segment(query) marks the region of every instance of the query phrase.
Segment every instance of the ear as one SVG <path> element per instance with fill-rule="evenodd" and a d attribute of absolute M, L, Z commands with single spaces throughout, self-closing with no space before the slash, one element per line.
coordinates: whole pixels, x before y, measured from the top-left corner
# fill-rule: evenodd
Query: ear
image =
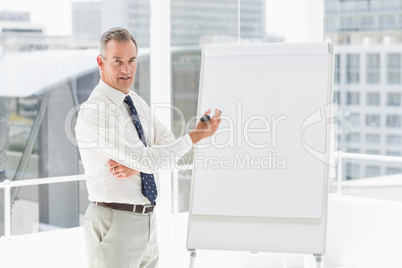
<path fill-rule="evenodd" d="M 97 63 L 100 70 L 103 71 L 104 61 L 103 63 L 103 59 L 99 54 L 97 57 Z"/>

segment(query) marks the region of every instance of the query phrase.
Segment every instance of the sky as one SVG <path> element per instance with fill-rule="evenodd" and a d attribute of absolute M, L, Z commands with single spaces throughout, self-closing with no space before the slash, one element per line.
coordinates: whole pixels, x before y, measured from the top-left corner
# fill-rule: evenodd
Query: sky
<path fill-rule="evenodd" d="M 298 0 L 266 0 L 266 29 L 268 33 L 284 36 L 287 42 L 299 42 L 304 40 L 304 11 L 304 1 Z"/>
<path fill-rule="evenodd" d="M 5 0 L 0 2 L 0 10 L 17 11 L 27 11 L 31 13 L 31 22 L 41 24 L 45 26 L 49 35 L 70 35 L 72 31 L 71 12 L 71 0 L 11 0 L 7 1 Z M 289 42 L 300 41 L 303 39 L 304 33 L 302 28 L 304 24 L 304 18 L 300 16 L 301 12 L 299 11 L 304 9 L 304 1 L 296 0 L 266 0 L 266 9 L 267 15 L 266 17 L 267 31 L 274 34 L 285 36 L 285 40 Z"/>
<path fill-rule="evenodd" d="M 71 12 L 71 0 L 9 0 L 7 1 L 5 0 L 0 2 L 0 10 L 17 11 L 27 11 L 31 13 L 31 22 L 41 24 L 45 26 L 47 30 L 47 34 L 52 35 L 70 35 L 72 31 Z"/>

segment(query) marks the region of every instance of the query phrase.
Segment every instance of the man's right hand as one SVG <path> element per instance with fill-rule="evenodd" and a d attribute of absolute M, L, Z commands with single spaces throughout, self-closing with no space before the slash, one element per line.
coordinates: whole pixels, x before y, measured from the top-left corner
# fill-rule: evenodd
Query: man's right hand
<path fill-rule="evenodd" d="M 221 122 L 221 112 L 219 109 L 215 109 L 215 115 L 209 120 L 205 122 L 201 122 L 200 120 L 198 124 L 197 123 L 196 129 L 189 133 L 190 136 L 194 145 L 203 139 L 207 138 L 215 134 Z M 211 111 L 210 109 L 203 114 L 205 115 L 209 114 Z"/>

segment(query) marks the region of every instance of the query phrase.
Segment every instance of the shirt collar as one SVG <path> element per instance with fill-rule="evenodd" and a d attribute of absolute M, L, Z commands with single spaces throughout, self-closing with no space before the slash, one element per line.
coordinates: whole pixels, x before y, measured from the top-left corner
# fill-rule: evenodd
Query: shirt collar
<path fill-rule="evenodd" d="M 121 105 L 127 95 L 129 95 L 130 94 L 125 94 L 122 92 L 108 85 L 107 85 L 101 78 L 99 84 L 99 89 L 101 93 L 102 93 L 111 99 L 112 102 L 118 107 Z"/>

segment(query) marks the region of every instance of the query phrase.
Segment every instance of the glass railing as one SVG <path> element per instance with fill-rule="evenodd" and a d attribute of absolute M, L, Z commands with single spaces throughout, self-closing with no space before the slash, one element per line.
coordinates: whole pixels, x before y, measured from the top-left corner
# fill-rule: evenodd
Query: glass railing
<path fill-rule="evenodd" d="M 343 173 L 345 172 L 344 168 L 345 164 L 342 162 L 345 160 L 358 160 L 368 162 L 372 162 L 379 163 L 377 162 L 386 163 L 393 163 L 402 164 L 402 157 L 396 156 L 373 155 L 369 154 L 363 154 L 343 152 L 339 151 L 337 155 L 338 162 L 336 176 L 336 193 L 341 196 L 342 191 L 343 179 Z M 377 183 L 378 184 L 372 185 L 376 187 L 382 185 Z M 387 187 L 398 186 L 396 185 L 387 185 Z M 400 182 L 402 186 L 402 175 Z M 378 175 L 381 176 L 381 174 Z"/>
<path fill-rule="evenodd" d="M 78 226 L 82 220 L 79 215 L 86 209 L 86 198 L 80 198 L 86 192 L 85 183 L 75 182 L 67 182 L 55 185 L 42 184 L 28 185 L 21 187 L 12 186 L 27 180 L 82 174 L 83 170 L 74 136 L 74 131 L 77 113 L 80 104 L 86 100 L 99 81 L 99 71 L 95 60 L 98 52 L 95 48 L 86 50 L 48 51 L 23 52 L 14 54 L 7 54 L 0 58 L 0 77 L 2 82 L 0 86 L 0 182 L 8 179 L 11 183 L 9 202 L 13 208 L 13 226 L 14 234 L 21 234 L 57 228 L 66 228 Z M 141 66 L 137 70 L 137 79 L 132 88 L 145 99 L 149 102 L 149 49 L 141 49 L 142 53 L 138 60 Z M 3 225 L 4 206 L 3 201 L 4 189 L 0 189 L 0 227 Z M 24 66 L 19 66 L 9 62 L 20 62 L 23 58 Z M 18 73 L 24 73 L 24 79 L 17 77 Z M 18 212 L 23 210 L 31 212 L 23 215 Z M 0 228 L 0 237 L 3 233 L 4 228 Z"/>

